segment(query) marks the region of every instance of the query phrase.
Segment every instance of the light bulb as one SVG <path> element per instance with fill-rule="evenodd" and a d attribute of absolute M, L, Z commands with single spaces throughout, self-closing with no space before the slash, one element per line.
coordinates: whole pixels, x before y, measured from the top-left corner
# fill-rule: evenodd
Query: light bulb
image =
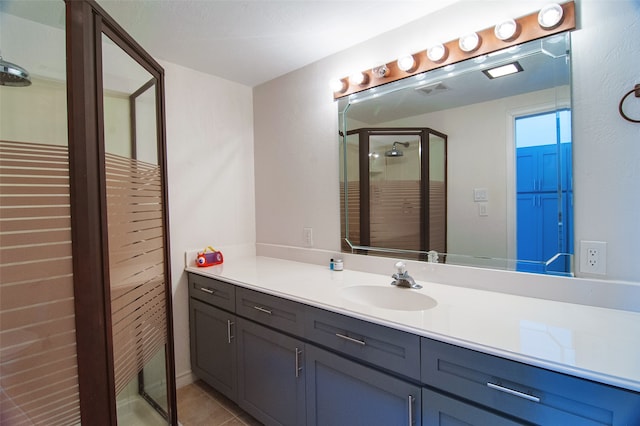
<path fill-rule="evenodd" d="M 515 38 L 517 34 L 519 28 L 517 23 L 512 19 L 510 19 L 496 25 L 494 29 L 494 33 L 497 38 L 503 41 L 509 41 Z"/>
<path fill-rule="evenodd" d="M 561 23 L 563 16 L 563 11 L 562 7 L 557 3 L 547 5 L 541 9 L 538 15 L 538 22 L 541 27 L 545 29 L 549 29 L 553 28 Z"/>
<path fill-rule="evenodd" d="M 442 44 L 438 44 L 431 47 L 427 49 L 427 56 L 431 62 L 440 62 L 446 59 L 448 52 L 447 48 Z"/>
<path fill-rule="evenodd" d="M 414 58 L 411 54 L 406 56 L 402 57 L 397 60 L 397 65 L 399 69 L 405 72 L 410 72 L 414 70 L 415 68 L 416 63 Z"/>
<path fill-rule="evenodd" d="M 372 69 L 372 72 L 376 77 L 381 78 L 387 77 L 389 73 L 389 69 L 386 65 L 382 65 L 380 66 Z"/>
<path fill-rule="evenodd" d="M 336 93 L 341 93 L 345 91 L 347 87 L 347 86 L 344 80 L 339 79 L 335 78 L 330 81 L 330 86 L 333 92 Z"/>
<path fill-rule="evenodd" d="M 477 33 L 471 33 L 459 38 L 459 46 L 461 50 L 467 53 L 471 52 L 478 48 L 480 44 L 480 39 Z"/>
<path fill-rule="evenodd" d="M 353 85 L 363 85 L 367 83 L 368 81 L 368 75 L 362 72 L 356 72 L 349 77 L 349 83 Z"/>

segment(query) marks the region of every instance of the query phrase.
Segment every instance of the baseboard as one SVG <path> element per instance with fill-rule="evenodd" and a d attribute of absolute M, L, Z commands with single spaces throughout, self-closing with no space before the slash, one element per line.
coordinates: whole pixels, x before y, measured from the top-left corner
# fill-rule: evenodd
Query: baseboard
<path fill-rule="evenodd" d="M 177 375 L 176 376 L 176 388 L 178 389 L 182 387 L 186 386 L 196 381 L 197 377 L 192 374 L 191 370 L 190 370 Z"/>

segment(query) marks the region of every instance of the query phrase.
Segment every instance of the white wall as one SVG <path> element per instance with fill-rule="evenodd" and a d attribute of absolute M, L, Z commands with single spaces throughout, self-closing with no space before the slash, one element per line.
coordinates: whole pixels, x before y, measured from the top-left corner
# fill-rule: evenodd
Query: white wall
<path fill-rule="evenodd" d="M 189 382 L 190 363 L 189 359 L 188 296 L 187 280 L 184 271 L 184 254 L 186 250 L 203 248 L 210 245 L 216 248 L 246 245 L 253 247 L 255 243 L 255 226 L 252 91 L 248 87 L 167 62 L 163 62 L 166 80 L 166 118 L 169 195 L 169 207 L 172 280 L 173 286 L 174 337 L 176 370 L 179 385 Z"/>
<path fill-rule="evenodd" d="M 579 18 L 584 29 L 573 34 L 573 101 L 575 228 L 576 240 L 607 241 L 607 278 L 640 281 L 640 125 L 625 121 L 618 113 L 618 104 L 623 95 L 640 82 L 640 1 L 604 1 L 591 0 L 583 2 Z M 640 119 L 640 100 L 632 98 L 625 101 L 625 110 L 636 119 Z"/>
<path fill-rule="evenodd" d="M 337 104 L 333 102 L 328 82 L 332 77 L 349 75 L 353 71 L 390 61 L 402 51 L 416 52 L 438 40 L 453 40 L 462 33 L 489 27 L 505 17 L 526 15 L 537 10 L 544 2 L 525 1 L 515 2 L 505 0 L 489 2 L 465 1 L 393 31 L 254 88 L 254 110 L 257 242 L 303 247 L 302 226 L 313 226 L 315 247 L 335 251 L 339 249 L 339 228 L 338 169 Z M 638 1 L 620 1 L 582 0 L 577 3 L 578 30 L 573 33 L 572 55 L 575 67 L 573 86 L 574 105 L 575 195 L 575 239 L 592 239 L 608 241 L 608 259 L 607 279 L 640 281 L 640 268 L 636 258 L 640 253 L 640 192 L 637 188 L 640 181 L 640 126 L 624 122 L 616 113 L 619 98 L 638 81 L 639 56 L 634 41 L 639 38 L 638 21 L 640 14 Z M 610 54 L 609 46 L 617 46 Z"/>

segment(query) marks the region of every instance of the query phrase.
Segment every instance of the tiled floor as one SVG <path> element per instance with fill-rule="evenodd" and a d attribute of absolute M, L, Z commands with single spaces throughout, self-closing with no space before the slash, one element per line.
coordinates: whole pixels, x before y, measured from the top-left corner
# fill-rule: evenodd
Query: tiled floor
<path fill-rule="evenodd" d="M 178 417 L 179 423 L 183 426 L 257 426 L 262 424 L 256 420 L 241 409 L 233 402 L 203 382 L 199 380 L 194 383 L 178 389 L 177 393 Z"/>

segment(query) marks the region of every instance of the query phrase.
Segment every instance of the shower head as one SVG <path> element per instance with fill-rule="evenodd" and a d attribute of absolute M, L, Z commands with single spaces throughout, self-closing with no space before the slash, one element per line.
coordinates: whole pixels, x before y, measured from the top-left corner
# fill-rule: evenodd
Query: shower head
<path fill-rule="evenodd" d="M 404 155 L 403 151 L 397 148 L 397 144 L 401 144 L 402 145 L 406 148 L 408 148 L 410 144 L 409 142 L 401 142 L 395 141 L 397 142 L 393 142 L 392 149 L 385 152 L 385 157 L 399 157 Z"/>
<path fill-rule="evenodd" d="M 31 81 L 28 72 L 23 68 L 15 64 L 5 61 L 0 55 L 0 85 L 7 86 L 22 87 L 31 85 Z"/>

